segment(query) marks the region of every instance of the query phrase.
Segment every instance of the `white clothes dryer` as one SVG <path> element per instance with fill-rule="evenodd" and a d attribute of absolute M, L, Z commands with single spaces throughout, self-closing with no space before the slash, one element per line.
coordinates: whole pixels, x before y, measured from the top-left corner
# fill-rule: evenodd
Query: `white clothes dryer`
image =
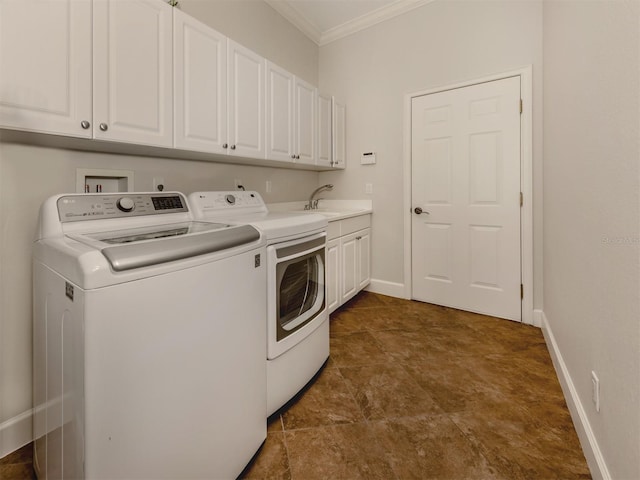
<path fill-rule="evenodd" d="M 300 391 L 320 369 L 329 357 L 329 318 L 326 299 L 326 266 L 325 262 L 327 221 L 325 216 L 313 213 L 270 212 L 259 194 L 254 191 L 219 191 L 215 192 L 194 192 L 188 198 L 195 218 L 206 221 L 221 221 L 240 225 L 245 224 L 251 225 L 263 232 L 267 241 L 267 309 L 264 315 L 267 327 L 267 410 L 269 415 L 273 414 Z"/>
<path fill-rule="evenodd" d="M 193 221 L 185 196 L 176 192 L 163 193 L 91 194 L 58 195 L 47 200 L 41 208 L 38 234 L 33 256 L 34 282 L 34 466 L 40 478 L 102 478 L 117 479 L 234 478 L 239 475 L 266 438 L 266 346 L 266 327 L 263 320 L 266 306 L 266 241 L 255 227 Z"/>

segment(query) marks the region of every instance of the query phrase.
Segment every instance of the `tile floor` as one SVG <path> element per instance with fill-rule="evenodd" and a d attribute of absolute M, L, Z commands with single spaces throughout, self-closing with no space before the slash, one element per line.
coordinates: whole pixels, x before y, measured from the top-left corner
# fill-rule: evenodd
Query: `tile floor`
<path fill-rule="evenodd" d="M 540 330 L 516 323 L 432 305 L 363 292 L 331 316 L 331 357 L 313 384 L 280 412 L 270 418 L 266 442 L 243 476 L 248 479 L 472 479 L 584 479 L 591 478 Z M 30 445 L 0 460 L 0 480 L 32 479 L 31 449 Z"/>
<path fill-rule="evenodd" d="M 508 479 L 591 478 L 541 332 L 535 327 L 442 307 L 363 292 L 331 316 L 331 357 L 313 384 L 280 412 L 270 418 L 267 440 L 255 460 L 244 472 L 243 478 L 310 480 L 315 479 Z"/>

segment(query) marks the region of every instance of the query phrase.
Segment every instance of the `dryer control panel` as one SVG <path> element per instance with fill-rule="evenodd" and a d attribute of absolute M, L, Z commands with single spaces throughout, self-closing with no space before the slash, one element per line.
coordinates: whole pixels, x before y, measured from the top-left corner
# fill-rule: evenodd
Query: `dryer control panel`
<path fill-rule="evenodd" d="M 61 222 L 70 222 L 103 219 L 108 218 L 117 218 L 174 213 L 188 212 L 187 202 L 182 194 L 175 192 L 168 192 L 163 194 L 153 193 L 128 193 L 106 194 L 89 194 L 67 195 L 61 196 L 57 201 L 58 214 Z"/>

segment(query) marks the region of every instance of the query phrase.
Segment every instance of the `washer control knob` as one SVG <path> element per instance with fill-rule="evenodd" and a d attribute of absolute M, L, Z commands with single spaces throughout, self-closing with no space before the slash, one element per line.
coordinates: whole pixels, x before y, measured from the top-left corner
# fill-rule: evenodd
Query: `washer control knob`
<path fill-rule="evenodd" d="M 234 205 L 236 201 L 236 200 L 235 196 L 231 194 L 227 194 L 225 197 L 226 202 L 231 205 Z"/>
<path fill-rule="evenodd" d="M 124 212 L 129 212 L 133 210 L 134 210 L 135 206 L 134 202 L 131 198 L 127 197 L 123 197 L 119 199 L 118 198 L 117 205 L 118 209 Z"/>

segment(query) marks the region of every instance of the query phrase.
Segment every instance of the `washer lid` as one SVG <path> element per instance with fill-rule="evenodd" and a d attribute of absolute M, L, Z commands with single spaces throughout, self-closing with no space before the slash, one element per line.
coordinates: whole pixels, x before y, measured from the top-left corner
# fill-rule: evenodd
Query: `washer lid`
<path fill-rule="evenodd" d="M 260 239 L 260 232 L 249 225 L 230 226 L 226 224 L 198 222 L 182 222 L 184 223 L 159 225 L 154 227 L 136 228 L 89 234 L 67 235 L 69 237 L 100 250 L 114 271 L 125 271 L 216 252 L 251 243 Z"/>

